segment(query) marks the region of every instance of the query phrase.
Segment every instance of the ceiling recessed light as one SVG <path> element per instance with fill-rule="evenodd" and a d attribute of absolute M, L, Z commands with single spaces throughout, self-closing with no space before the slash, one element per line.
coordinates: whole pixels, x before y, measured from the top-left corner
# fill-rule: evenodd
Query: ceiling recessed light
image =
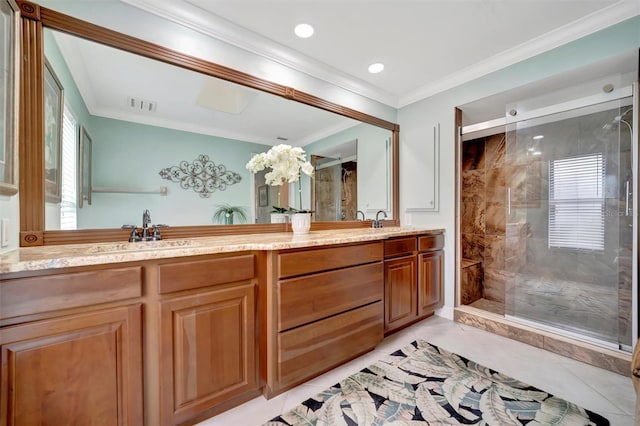
<path fill-rule="evenodd" d="M 368 71 L 373 74 L 375 74 L 381 72 L 384 68 L 384 64 L 380 63 L 373 63 L 375 64 L 371 64 L 368 68 Z"/>
<path fill-rule="evenodd" d="M 308 38 L 312 36 L 314 32 L 314 28 L 311 25 L 307 24 L 300 24 L 295 27 L 294 31 L 297 36 L 301 38 Z"/>
<path fill-rule="evenodd" d="M 544 138 L 544 135 L 535 135 L 537 136 L 533 136 L 534 141 L 535 140 L 539 140 Z"/>

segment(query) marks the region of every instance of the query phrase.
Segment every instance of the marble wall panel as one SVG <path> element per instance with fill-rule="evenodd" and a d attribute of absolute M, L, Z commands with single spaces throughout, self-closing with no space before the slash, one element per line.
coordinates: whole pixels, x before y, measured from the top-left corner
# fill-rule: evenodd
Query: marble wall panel
<path fill-rule="evenodd" d="M 462 172 L 461 189 L 461 197 L 463 200 L 470 197 L 476 197 L 484 199 L 485 191 L 485 169 L 475 169 L 473 170 L 466 170 Z"/>
<path fill-rule="evenodd" d="M 522 165 L 520 166 L 510 166 L 505 168 L 505 185 L 510 191 L 511 207 L 532 207 L 527 201 L 527 165 Z"/>
<path fill-rule="evenodd" d="M 485 169 L 485 137 L 472 140 L 463 142 L 462 149 L 462 170 Z"/>
<path fill-rule="evenodd" d="M 505 252 L 505 270 L 513 272 L 524 272 L 527 265 L 527 259 L 526 240 L 517 235 L 516 236 L 506 237 Z"/>
<path fill-rule="evenodd" d="M 529 224 L 523 221 L 518 222 L 513 222 L 507 223 L 506 228 L 506 237 L 518 237 L 524 240 L 529 237 L 530 233 L 529 228 Z"/>
<path fill-rule="evenodd" d="M 482 283 L 483 277 L 481 261 L 466 262 L 464 260 L 461 270 L 461 289 L 460 287 L 461 302 L 464 306 L 470 304 L 482 298 L 483 296 L 483 287 Z"/>
<path fill-rule="evenodd" d="M 507 177 L 507 168 L 499 168 L 495 169 L 490 169 L 486 170 L 486 201 L 493 201 L 506 202 L 507 198 L 507 185 L 506 181 Z"/>
<path fill-rule="evenodd" d="M 461 245 L 462 257 L 466 259 L 484 261 L 485 242 L 485 238 L 484 234 L 471 234 L 463 233 L 461 236 Z"/>
<path fill-rule="evenodd" d="M 499 168 L 503 167 L 505 158 L 506 142 L 506 137 L 504 133 L 497 134 L 487 137 L 485 143 L 485 169 Z"/>
<path fill-rule="evenodd" d="M 505 269 L 505 248 L 506 244 L 504 236 L 496 235 L 485 235 L 485 258 L 484 267 L 488 269 L 490 268 L 494 269 L 503 270 Z"/>
<path fill-rule="evenodd" d="M 487 201 L 486 204 L 485 218 L 486 234 L 493 235 L 506 235 L 506 212 L 507 208 L 505 202 L 497 201 Z"/>
<path fill-rule="evenodd" d="M 461 229 L 462 233 L 471 234 L 485 234 L 485 216 L 486 202 L 480 197 L 469 197 L 463 198 L 461 202 Z"/>
<path fill-rule="evenodd" d="M 483 290 L 484 298 L 503 303 L 505 302 L 505 296 L 507 275 L 504 269 L 498 269 L 486 267 L 484 269 Z"/>

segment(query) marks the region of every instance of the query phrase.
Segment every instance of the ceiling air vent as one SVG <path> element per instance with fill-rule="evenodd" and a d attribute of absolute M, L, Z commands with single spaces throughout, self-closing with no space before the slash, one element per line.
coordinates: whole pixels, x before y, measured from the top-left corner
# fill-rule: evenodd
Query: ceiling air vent
<path fill-rule="evenodd" d="M 145 112 L 149 113 L 152 112 L 156 112 L 157 106 L 157 102 L 148 100 L 140 99 L 141 98 L 127 97 L 127 104 L 130 109 L 141 112 Z"/>

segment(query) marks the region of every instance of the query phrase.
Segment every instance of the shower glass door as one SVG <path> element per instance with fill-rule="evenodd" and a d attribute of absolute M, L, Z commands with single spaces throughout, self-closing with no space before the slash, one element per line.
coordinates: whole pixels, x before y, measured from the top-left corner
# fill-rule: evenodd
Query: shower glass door
<path fill-rule="evenodd" d="M 504 253 L 505 314 L 514 319 L 613 347 L 627 347 L 632 345 L 632 208 L 633 184 L 632 161 L 632 97 L 549 112 L 548 108 L 539 115 L 529 112 L 519 119 L 512 117 L 507 127 L 504 186 L 507 222 L 503 244 Z"/>

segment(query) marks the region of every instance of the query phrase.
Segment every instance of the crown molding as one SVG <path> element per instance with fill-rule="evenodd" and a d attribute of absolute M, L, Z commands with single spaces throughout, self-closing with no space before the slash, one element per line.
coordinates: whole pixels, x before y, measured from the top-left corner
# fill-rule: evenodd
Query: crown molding
<path fill-rule="evenodd" d="M 192 4 L 187 0 L 119 0 L 122 2 L 182 25 L 231 45 L 354 93 L 395 108 L 400 108 L 450 89 L 576 40 L 640 14 L 640 4 L 635 0 L 622 0 L 554 30 L 481 61 L 441 79 L 429 83 L 399 97 L 305 55 L 237 25 Z"/>
<path fill-rule="evenodd" d="M 533 39 L 509 49 L 450 75 L 444 78 L 428 84 L 408 94 L 401 96 L 397 108 L 400 108 L 450 89 L 553 49 L 631 18 L 640 14 L 640 3 L 633 0 L 621 0 L 609 6 Z"/>
<path fill-rule="evenodd" d="M 179 24 L 233 46 L 252 53 L 271 61 L 285 66 L 358 95 L 363 96 L 395 108 L 399 99 L 394 95 L 366 82 L 269 39 L 198 7 L 185 0 L 119 0 L 122 2 Z"/>

